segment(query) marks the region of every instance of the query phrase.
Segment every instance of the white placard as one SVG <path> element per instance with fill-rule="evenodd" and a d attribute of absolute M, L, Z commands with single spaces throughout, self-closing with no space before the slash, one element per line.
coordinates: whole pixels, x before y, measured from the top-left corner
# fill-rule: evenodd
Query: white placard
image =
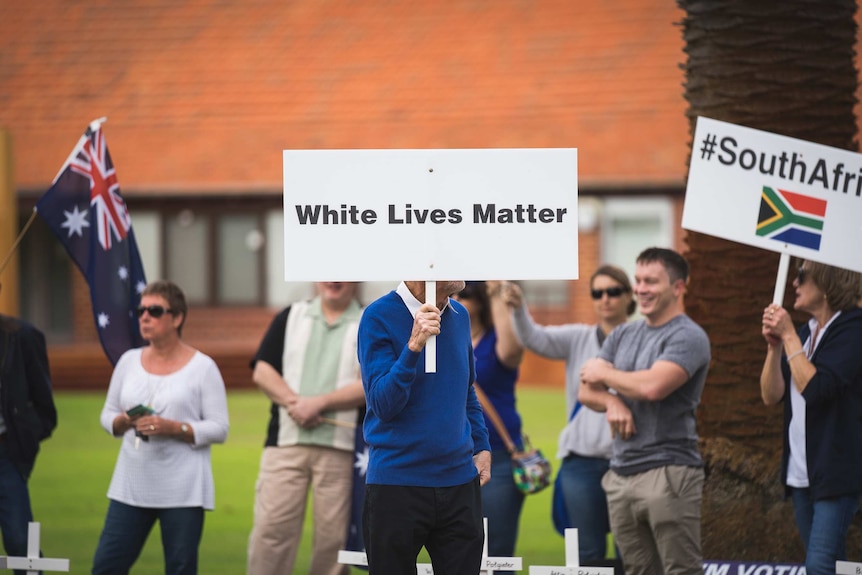
<path fill-rule="evenodd" d="M 578 279 L 577 186 L 577 149 L 298 150 L 283 151 L 284 181 L 285 281 L 390 281 L 397 280 Z"/>
<path fill-rule="evenodd" d="M 862 256 L 858 247 L 862 244 L 862 154 L 851 152 L 699 116 L 695 134 L 682 223 L 683 228 L 758 247 L 856 271 L 862 271 Z"/>

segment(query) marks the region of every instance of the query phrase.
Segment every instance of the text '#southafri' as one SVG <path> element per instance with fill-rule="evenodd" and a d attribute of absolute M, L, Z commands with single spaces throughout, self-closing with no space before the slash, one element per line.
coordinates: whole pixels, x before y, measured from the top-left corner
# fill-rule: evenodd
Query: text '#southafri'
<path fill-rule="evenodd" d="M 363 209 L 356 205 L 342 204 L 336 207 L 326 204 L 303 204 L 294 206 L 299 225 L 372 225 L 381 221 L 392 225 L 459 224 L 465 222 L 465 216 L 460 208 L 421 208 L 408 203 L 401 205 L 389 204 L 383 221 L 375 209 Z M 519 204 L 503 207 L 493 203 L 483 204 L 473 204 L 472 211 L 468 216 L 474 224 L 560 224 L 568 214 L 568 207 L 540 207 L 533 204 Z"/>
<path fill-rule="evenodd" d="M 807 158 L 798 152 L 756 150 L 741 144 L 733 136 L 720 136 L 708 132 L 701 142 L 699 151 L 701 160 L 712 162 L 717 161 L 727 167 L 738 167 L 744 170 L 777 177 L 805 185 L 819 187 L 825 191 L 839 192 L 851 196 L 862 197 L 862 166 L 847 166 L 842 162 L 834 162 L 824 158 Z"/>

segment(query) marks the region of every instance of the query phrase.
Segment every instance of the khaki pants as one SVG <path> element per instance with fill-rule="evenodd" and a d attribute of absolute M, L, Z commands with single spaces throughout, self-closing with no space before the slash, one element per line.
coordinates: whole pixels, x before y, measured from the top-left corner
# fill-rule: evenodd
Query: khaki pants
<path fill-rule="evenodd" d="M 702 468 L 679 466 L 664 466 L 631 476 L 621 476 L 610 469 L 603 478 L 602 485 L 607 495 L 611 528 L 621 555 L 627 575 L 687 575 L 703 573 L 700 532 L 700 516 L 704 473 Z"/>
<path fill-rule="evenodd" d="M 317 446 L 265 447 L 262 456 L 254 503 L 254 524 L 248 547 L 247 570 L 248 575 L 288 575 L 292 573 L 301 537 L 309 488 L 312 493 L 314 531 L 310 575 L 341 575 L 348 572 L 348 568 L 337 563 L 337 551 L 344 548 L 349 520 L 352 489 L 353 452 Z"/>

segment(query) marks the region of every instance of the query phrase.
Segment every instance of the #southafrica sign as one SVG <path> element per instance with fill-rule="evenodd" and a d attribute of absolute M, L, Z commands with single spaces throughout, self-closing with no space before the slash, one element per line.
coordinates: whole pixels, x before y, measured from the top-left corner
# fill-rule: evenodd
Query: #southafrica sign
<path fill-rule="evenodd" d="M 577 149 L 405 149 L 399 150 L 287 150 L 283 151 L 285 271 L 285 281 L 390 281 L 395 280 L 578 279 L 577 190 Z"/>
<path fill-rule="evenodd" d="M 862 240 L 862 154 L 852 152 L 710 119 L 699 116 L 694 139 L 682 224 L 687 229 L 758 247 L 856 271 L 862 271 L 862 256 L 859 251 Z"/>

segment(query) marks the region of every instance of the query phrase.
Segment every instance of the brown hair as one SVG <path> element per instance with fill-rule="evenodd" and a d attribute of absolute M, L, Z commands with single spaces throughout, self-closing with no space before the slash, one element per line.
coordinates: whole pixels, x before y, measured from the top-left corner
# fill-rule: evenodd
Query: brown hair
<path fill-rule="evenodd" d="M 489 330 L 493 328 L 493 323 L 490 298 L 487 293 L 487 286 L 485 281 L 466 281 L 464 289 L 457 293 L 457 298 L 466 300 L 470 299 L 475 301 L 478 305 L 478 319 L 484 329 Z"/>
<path fill-rule="evenodd" d="M 625 293 L 632 294 L 632 286 L 627 274 L 624 270 L 616 266 L 608 264 L 604 264 L 597 269 L 590 277 L 590 286 L 591 290 L 596 277 L 601 275 L 609 277 L 620 284 L 623 288 Z M 630 316 L 636 311 L 636 303 L 633 297 L 626 309 L 626 314 Z"/>
<path fill-rule="evenodd" d="M 661 263 L 667 272 L 671 283 L 681 279 L 684 283 L 688 283 L 689 271 L 689 267 L 688 263 L 682 255 L 675 251 L 667 248 L 652 247 L 644 250 L 637 258 L 636 263 L 648 263 L 657 262 Z"/>
<path fill-rule="evenodd" d="M 852 271 L 808 260 L 802 262 L 805 271 L 815 284 L 824 294 L 830 308 L 834 311 L 846 311 L 856 308 L 862 295 L 862 274 Z"/>
<path fill-rule="evenodd" d="M 188 308 L 184 293 L 177 285 L 168 280 L 158 280 L 148 284 L 143 291 L 141 295 L 154 295 L 163 297 L 168 302 L 169 312 L 174 316 L 182 314 L 183 318 L 177 330 L 178 335 L 182 336 L 182 329 L 187 316 Z"/>

